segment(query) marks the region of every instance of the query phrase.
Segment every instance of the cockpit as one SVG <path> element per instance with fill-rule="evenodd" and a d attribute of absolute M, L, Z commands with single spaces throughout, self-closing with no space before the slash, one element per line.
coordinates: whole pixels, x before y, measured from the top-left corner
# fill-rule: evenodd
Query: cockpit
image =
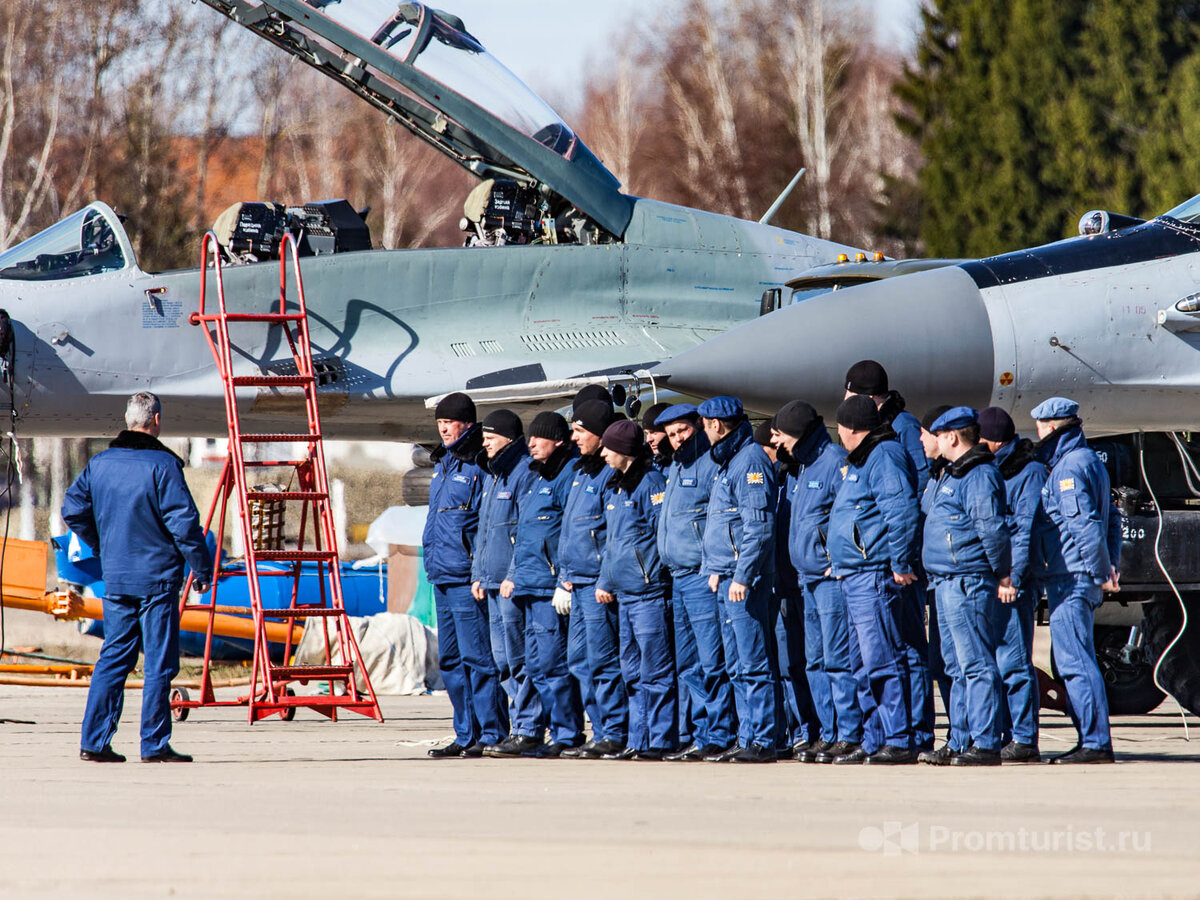
<path fill-rule="evenodd" d="M 118 271 L 134 266 L 134 254 L 127 236 L 116 213 L 104 203 L 96 202 L 0 254 L 0 279 L 31 281 L 44 281 L 76 278 Z"/>
<path fill-rule="evenodd" d="M 1196 195 L 1182 204 L 1163 214 L 1164 217 L 1171 218 L 1188 225 L 1195 226 L 1200 226 L 1200 195 Z"/>

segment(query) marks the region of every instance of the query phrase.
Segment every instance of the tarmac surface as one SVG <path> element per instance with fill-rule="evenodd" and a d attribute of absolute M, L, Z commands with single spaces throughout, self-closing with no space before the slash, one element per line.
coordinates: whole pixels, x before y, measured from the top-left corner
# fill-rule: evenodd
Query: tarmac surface
<path fill-rule="evenodd" d="M 1195 743 L 1185 741 L 1181 717 L 1170 700 L 1155 713 L 1114 722 L 1117 765 L 1075 768 L 1040 765 L 977 769 L 896 768 L 516 760 L 429 760 L 426 749 L 450 737 L 449 705 L 444 696 L 382 698 L 386 724 L 351 715 L 334 724 L 305 709 L 290 724 L 273 718 L 250 727 L 241 708 L 200 709 L 175 727 L 173 745 L 197 757 L 193 765 L 145 765 L 136 760 L 140 692 L 130 690 L 114 748 L 132 757 L 125 765 L 84 764 L 77 757 L 84 689 L 0 686 L 0 762 L 0 897 L 489 897 L 702 898 L 1056 896 L 1195 896 L 1200 889 L 1200 723 L 1190 718 Z M 1075 740 L 1064 715 L 1043 710 L 1043 751 L 1065 751 Z"/>

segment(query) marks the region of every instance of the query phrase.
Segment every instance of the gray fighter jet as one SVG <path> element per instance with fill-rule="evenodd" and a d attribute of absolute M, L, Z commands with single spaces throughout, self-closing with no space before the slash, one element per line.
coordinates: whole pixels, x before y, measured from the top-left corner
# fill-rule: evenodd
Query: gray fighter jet
<path fill-rule="evenodd" d="M 636 383 L 635 374 L 759 314 L 761 293 L 854 249 L 778 228 L 626 195 L 613 176 L 550 107 L 491 55 L 457 17 L 415 3 L 369 0 L 204 0 L 212 7 L 342 84 L 482 179 L 464 203 L 464 248 L 372 251 L 364 222 L 345 202 L 292 207 L 254 202 L 233 207 L 215 228 L 226 260 L 226 291 L 232 311 L 266 312 L 278 294 L 278 246 L 285 230 L 296 234 L 309 257 L 302 264 L 321 387 L 323 429 L 329 437 L 423 441 L 436 437 L 426 400 L 456 390 L 479 392 L 485 408 L 503 403 L 527 411 L 561 407 L 583 382 Z M 103 203 L 95 203 L 0 256 L 0 305 L 12 319 L 8 380 L 20 435 L 97 435 L 113 431 L 130 392 L 152 389 L 168 403 L 167 428 L 177 434 L 222 436 L 226 429 L 220 383 L 200 328 L 188 324 L 200 292 L 201 269 L 148 274 L 139 268 L 119 218 Z M 237 374 L 287 374 L 290 357 L 276 325 L 233 325 Z M 243 422 L 254 430 L 281 431 L 279 418 L 299 409 L 288 389 L 262 388 L 241 399 Z"/>

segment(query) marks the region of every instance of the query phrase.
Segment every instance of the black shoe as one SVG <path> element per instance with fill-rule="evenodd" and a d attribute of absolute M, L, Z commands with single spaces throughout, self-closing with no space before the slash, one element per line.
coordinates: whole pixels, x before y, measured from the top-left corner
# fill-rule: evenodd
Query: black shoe
<path fill-rule="evenodd" d="M 973 745 L 950 760 L 952 766 L 1001 766 L 1001 752 L 997 750 L 990 750 Z"/>
<path fill-rule="evenodd" d="M 665 755 L 663 760 L 673 762 L 683 762 L 702 761 L 708 752 L 724 750 L 711 745 L 707 745 L 701 746 L 694 743 L 679 750 Z"/>
<path fill-rule="evenodd" d="M 525 755 L 538 758 L 555 759 L 560 758 L 565 750 L 574 749 L 571 745 L 564 742 L 552 742 L 543 744 L 534 751 Z"/>
<path fill-rule="evenodd" d="M 1003 763 L 1038 763 L 1042 760 L 1037 744 L 1028 744 L 1016 741 L 1012 741 L 1001 750 L 1001 758 Z"/>
<path fill-rule="evenodd" d="M 958 751 L 953 750 L 947 742 L 935 750 L 925 750 L 918 754 L 918 762 L 924 764 L 939 766 L 943 766 L 950 765 L 953 758 L 958 755 Z"/>
<path fill-rule="evenodd" d="M 823 752 L 827 751 L 834 746 L 834 742 L 827 741 L 823 739 L 814 742 L 810 742 L 807 747 L 801 748 L 799 744 L 793 747 L 793 755 L 796 760 L 803 763 L 815 763 L 818 755 Z"/>
<path fill-rule="evenodd" d="M 634 758 L 639 761 L 663 761 L 666 753 L 663 749 L 655 748 L 644 749 L 637 752 Z"/>
<path fill-rule="evenodd" d="M 488 745 L 481 741 L 477 741 L 462 750 L 461 756 L 465 758 L 479 758 L 483 756 L 483 751 Z"/>
<path fill-rule="evenodd" d="M 832 764 L 837 765 L 863 765 L 868 759 L 870 754 L 859 745 L 855 745 L 854 749 L 844 754 L 837 756 L 831 760 Z"/>
<path fill-rule="evenodd" d="M 734 744 L 726 748 L 718 749 L 703 758 L 709 762 L 719 762 L 721 763 L 728 762 L 743 749 L 740 745 Z"/>
<path fill-rule="evenodd" d="M 917 760 L 916 753 L 907 748 L 902 748 L 889 745 L 885 745 L 874 753 L 868 755 L 863 763 L 871 765 L 903 765 L 916 764 Z"/>
<path fill-rule="evenodd" d="M 193 756 L 179 753 L 168 745 L 163 750 L 156 754 L 141 757 L 142 763 L 189 763 L 193 762 Z"/>
<path fill-rule="evenodd" d="M 730 761 L 737 763 L 772 763 L 777 761 L 777 755 L 774 749 L 755 744 L 752 744 L 730 757 Z"/>
<path fill-rule="evenodd" d="M 498 744 L 485 747 L 483 751 L 483 755 L 490 758 L 514 758 L 536 751 L 543 743 L 543 739 L 522 735 L 512 735 Z"/>
<path fill-rule="evenodd" d="M 839 741 L 834 743 L 824 750 L 817 752 L 813 757 L 814 762 L 822 764 L 829 764 L 834 762 L 838 757 L 849 754 L 860 748 L 860 744 L 852 741 Z"/>
<path fill-rule="evenodd" d="M 1078 747 L 1073 750 L 1051 759 L 1050 764 L 1110 764 L 1115 762 L 1113 751 L 1109 749 L 1102 749 Z"/>
<path fill-rule="evenodd" d="M 463 755 L 465 748 L 457 742 L 453 742 L 448 745 L 438 748 L 434 748 L 428 751 L 428 756 L 435 759 L 459 758 Z"/>
<path fill-rule="evenodd" d="M 96 751 L 80 750 L 80 759 L 84 761 L 103 763 L 122 763 L 126 761 L 126 757 L 112 750 L 111 745 L 106 745 L 102 750 Z"/>
<path fill-rule="evenodd" d="M 633 759 L 638 756 L 638 751 L 632 748 L 622 746 L 607 753 L 603 754 L 602 759 L 609 760 L 624 761 Z"/>
<path fill-rule="evenodd" d="M 623 742 L 613 739 L 606 739 L 595 743 L 579 758 L 594 759 L 604 759 L 610 754 L 617 754 L 626 748 Z"/>
<path fill-rule="evenodd" d="M 578 759 L 595 758 L 590 756 L 597 745 L 595 741 L 589 741 L 581 745 L 564 749 L 559 755 L 560 758 L 567 759 Z"/>

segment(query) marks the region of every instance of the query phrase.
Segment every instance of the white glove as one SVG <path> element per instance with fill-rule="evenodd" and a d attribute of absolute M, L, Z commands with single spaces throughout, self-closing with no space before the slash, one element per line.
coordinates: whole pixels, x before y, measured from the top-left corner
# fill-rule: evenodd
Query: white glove
<path fill-rule="evenodd" d="M 572 603 L 572 593 L 560 587 L 556 589 L 552 598 L 552 603 L 556 612 L 561 615 L 569 615 Z"/>

